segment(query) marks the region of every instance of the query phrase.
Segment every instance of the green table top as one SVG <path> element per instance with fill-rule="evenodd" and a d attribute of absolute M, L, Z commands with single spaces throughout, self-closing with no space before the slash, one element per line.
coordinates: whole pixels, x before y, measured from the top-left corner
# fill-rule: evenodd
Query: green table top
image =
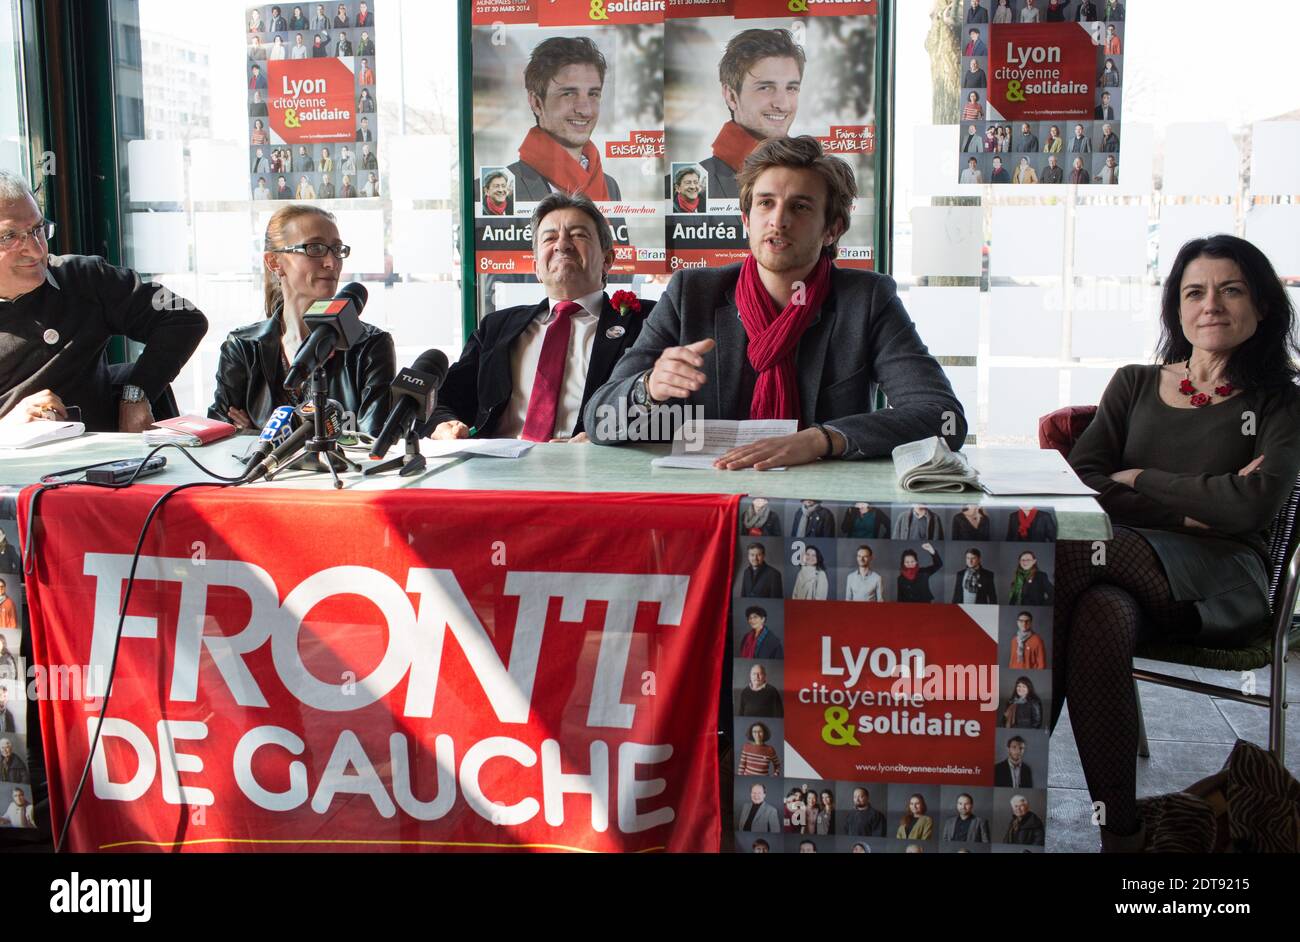
<path fill-rule="evenodd" d="M 668 451 L 667 446 L 651 445 L 598 446 L 594 445 L 539 444 L 518 460 L 478 456 L 429 459 L 428 470 L 411 478 L 400 478 L 393 473 L 363 480 L 358 474 L 343 475 L 347 489 L 380 490 L 415 488 L 577 492 L 724 493 L 783 498 L 939 505 L 1012 505 L 1019 503 L 1053 507 L 1058 517 L 1058 538 L 1076 540 L 1105 540 L 1112 536 L 1108 519 L 1093 497 L 990 497 L 977 492 L 920 495 L 900 489 L 889 459 L 823 462 L 778 472 L 726 472 L 651 468 L 651 459 Z M 0 455 L 0 485 L 23 486 L 52 472 L 102 461 L 142 456 L 149 451 L 137 434 L 92 434 L 73 440 Z M 963 450 L 975 466 L 991 471 L 1047 469 L 1053 456 L 1040 450 L 974 447 Z M 195 458 L 219 474 L 234 476 L 243 468 L 232 455 L 247 448 L 250 438 L 240 437 L 190 451 Z M 167 485 L 203 480 L 204 476 L 180 455 L 169 449 L 167 471 L 147 479 L 149 483 Z M 256 487 L 330 488 L 329 476 L 294 472 Z"/>

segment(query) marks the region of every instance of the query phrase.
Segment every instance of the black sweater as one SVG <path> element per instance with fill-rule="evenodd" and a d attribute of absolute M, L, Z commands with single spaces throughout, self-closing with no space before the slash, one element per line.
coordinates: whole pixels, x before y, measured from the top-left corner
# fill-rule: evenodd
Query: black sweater
<path fill-rule="evenodd" d="M 1099 492 L 1099 502 L 1116 523 L 1156 529 L 1182 530 L 1185 516 L 1204 523 L 1216 534 L 1245 542 L 1266 561 L 1268 532 L 1271 522 L 1291 491 L 1300 467 L 1300 389 L 1290 386 L 1270 391 L 1248 390 L 1227 400 L 1217 400 L 1206 407 L 1182 409 L 1165 404 L 1159 397 L 1160 366 L 1130 365 L 1118 370 L 1103 394 L 1096 418 L 1074 446 L 1068 460 L 1083 481 Z M 1108 474 L 1127 469 L 1142 469 L 1134 489 L 1110 480 Z M 1236 472 L 1262 453 L 1265 459 L 1257 470 L 1243 477 Z M 1185 532 L 1206 536 L 1205 529 L 1193 528 Z"/>
<path fill-rule="evenodd" d="M 123 335 L 146 345 L 126 382 L 141 387 L 153 401 L 181 370 L 207 331 L 204 315 L 157 283 L 142 281 L 134 271 L 113 266 L 100 257 L 71 255 L 50 258 L 50 275 L 57 287 L 47 282 L 12 302 L 0 302 L 0 416 L 9 413 L 20 400 L 44 389 L 51 389 L 66 405 L 79 407 L 88 431 L 118 431 L 118 399 L 110 381 L 106 350 L 112 336 Z"/>

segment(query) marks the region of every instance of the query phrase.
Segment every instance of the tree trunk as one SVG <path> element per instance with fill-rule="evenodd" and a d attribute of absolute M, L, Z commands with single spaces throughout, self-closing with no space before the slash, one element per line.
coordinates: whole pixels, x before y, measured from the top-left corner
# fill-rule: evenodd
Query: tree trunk
<path fill-rule="evenodd" d="M 962 6 L 960 0 L 933 0 L 930 30 L 925 41 L 930 60 L 932 79 L 932 124 L 957 124 L 960 116 L 960 54 Z"/>

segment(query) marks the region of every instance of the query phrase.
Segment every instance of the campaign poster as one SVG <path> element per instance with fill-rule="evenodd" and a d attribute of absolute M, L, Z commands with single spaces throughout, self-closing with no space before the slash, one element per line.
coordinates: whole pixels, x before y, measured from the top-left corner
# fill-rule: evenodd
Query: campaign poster
<path fill-rule="evenodd" d="M 665 32 L 665 122 L 669 170 L 664 194 L 669 206 L 665 227 L 669 269 L 716 266 L 742 260 L 749 252 L 737 178 L 745 159 L 761 141 L 775 137 L 811 135 L 821 140 L 825 151 L 846 160 L 854 171 L 858 191 L 849 229 L 840 241 L 837 263 L 843 267 L 874 268 L 876 123 L 874 77 L 877 48 L 877 3 L 811 1 L 798 4 L 760 0 L 703 3 L 670 1 Z"/>
<path fill-rule="evenodd" d="M 961 47 L 962 105 L 958 178 L 963 184 L 1118 184 L 1121 164 L 1121 113 L 1126 44 L 1126 3 L 1082 0 L 964 0 Z"/>
<path fill-rule="evenodd" d="M 28 649 L 26 634 L 26 596 L 23 578 L 18 525 L 16 518 L 16 491 L 6 489 L 0 496 L 0 845 L 39 839 L 32 783 L 33 758 L 29 751 Z M 33 680 L 33 688 L 45 692 L 44 677 Z"/>
<path fill-rule="evenodd" d="M 736 852 L 841 853 L 1042 852 L 1046 845 L 1048 745 L 1054 694 L 1051 677 L 1056 521 L 1050 509 L 1006 506 L 965 507 L 754 498 L 741 500 L 731 616 L 730 727 L 732 738 L 731 834 Z"/>
<path fill-rule="evenodd" d="M 663 70 L 664 30 L 662 0 L 547 0 L 543 2 L 475 0 L 471 19 L 475 262 L 480 282 L 481 315 L 510 302 L 521 290 L 531 302 L 537 296 L 530 217 L 538 202 L 554 191 L 581 192 L 592 198 L 610 223 L 615 255 L 610 280 L 629 282 L 638 274 L 659 274 L 665 270 L 661 182 L 667 170 L 664 159 Z"/>
<path fill-rule="evenodd" d="M 347 0 L 343 2 L 261 5 L 246 9 L 249 180 L 253 199 L 306 201 L 381 197 L 376 87 L 375 0 Z"/>

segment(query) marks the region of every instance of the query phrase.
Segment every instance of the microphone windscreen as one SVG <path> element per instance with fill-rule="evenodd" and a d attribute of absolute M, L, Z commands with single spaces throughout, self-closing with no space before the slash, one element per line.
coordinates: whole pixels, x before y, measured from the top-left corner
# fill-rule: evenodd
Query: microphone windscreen
<path fill-rule="evenodd" d="M 440 349 L 430 349 L 421 354 L 412 365 L 412 369 L 427 373 L 434 377 L 434 387 L 439 387 L 445 378 L 449 365 L 447 357 Z"/>
<path fill-rule="evenodd" d="M 358 310 L 362 309 L 366 305 L 368 298 L 368 291 L 361 283 L 355 282 L 351 282 L 338 291 L 337 297 L 348 297 L 353 301 Z"/>

